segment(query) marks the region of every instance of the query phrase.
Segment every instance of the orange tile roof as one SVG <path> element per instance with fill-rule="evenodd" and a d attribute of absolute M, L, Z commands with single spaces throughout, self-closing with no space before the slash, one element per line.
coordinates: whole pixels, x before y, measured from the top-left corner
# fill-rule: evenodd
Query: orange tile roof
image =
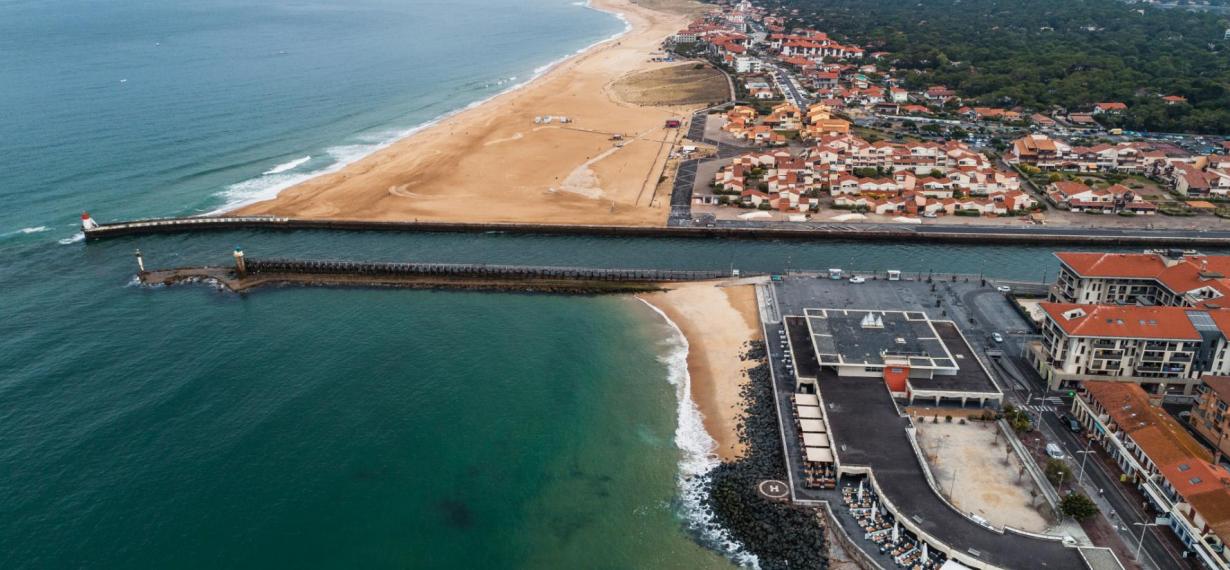
<path fill-rule="evenodd" d="M 1230 473 L 1214 467 L 1211 463 L 1203 461 L 1184 461 L 1180 460 L 1159 468 L 1162 474 L 1182 497 L 1190 498 L 1200 494 L 1226 489 L 1226 481 L 1230 481 Z M 1224 494 L 1230 501 L 1230 491 Z"/>
<path fill-rule="evenodd" d="M 1137 384 L 1129 382 L 1085 381 L 1083 387 L 1093 399 L 1100 403 L 1115 424 L 1133 439 L 1158 466 L 1170 466 L 1186 460 L 1210 462 L 1213 455 L 1192 437 L 1183 427 L 1166 412 L 1151 404 L 1148 394 Z"/>
<path fill-rule="evenodd" d="M 1153 277 L 1161 273 L 1165 268 L 1165 264 L 1160 256 L 1152 254 L 1061 252 L 1055 254 L 1058 259 L 1082 277 Z"/>
<path fill-rule="evenodd" d="M 1068 335 L 1086 337 L 1134 338 L 1188 340 L 1200 340 L 1201 336 L 1187 315 L 1188 307 L 1155 307 L 1104 305 L 1088 305 L 1044 302 L 1039 305 Z"/>
<path fill-rule="evenodd" d="M 1230 376 L 1215 376 L 1205 374 L 1200 379 L 1221 399 L 1225 401 L 1230 401 Z"/>

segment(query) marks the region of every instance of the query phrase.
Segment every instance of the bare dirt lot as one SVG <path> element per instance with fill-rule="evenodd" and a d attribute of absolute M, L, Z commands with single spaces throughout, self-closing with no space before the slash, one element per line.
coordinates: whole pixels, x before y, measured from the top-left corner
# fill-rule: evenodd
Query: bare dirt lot
<path fill-rule="evenodd" d="M 634 104 L 650 106 L 670 106 L 704 104 L 714 104 L 726 100 L 729 95 L 728 83 L 721 72 L 708 65 L 690 62 L 680 65 L 637 73 L 619 79 L 611 86 L 620 99 Z"/>
<path fill-rule="evenodd" d="M 948 423 L 940 416 L 940 423 L 932 423 L 930 417 L 917 422 L 919 441 L 937 482 L 943 493 L 958 509 L 981 517 L 997 527 L 1009 526 L 1032 532 L 1045 532 L 1051 524 L 1032 504 L 1042 504 L 1041 498 L 1035 500 L 1029 492 L 1034 489 L 1033 481 L 1023 470 L 1019 459 L 1008 451 L 1012 448 L 1001 437 L 997 439 L 998 428 L 993 423 L 972 422 L 962 425 L 956 422 Z"/>

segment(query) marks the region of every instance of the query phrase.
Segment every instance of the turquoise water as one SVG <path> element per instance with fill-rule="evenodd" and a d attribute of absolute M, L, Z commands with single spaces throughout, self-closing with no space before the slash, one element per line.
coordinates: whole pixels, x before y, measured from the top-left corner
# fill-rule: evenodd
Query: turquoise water
<path fill-rule="evenodd" d="M 681 464 L 698 460 L 679 451 L 678 340 L 649 309 L 630 299 L 367 289 L 282 288 L 235 296 L 203 285 L 153 289 L 134 286 L 133 248 L 141 247 L 152 266 L 225 263 L 235 242 L 257 255 L 709 268 L 855 267 L 977 271 L 1022 278 L 1054 269 L 1043 248 L 915 246 L 481 235 L 296 232 L 159 236 L 67 245 L 40 240 L 5 250 L 0 272 L 0 467 L 0 568 L 325 567 L 718 568 L 728 564 L 692 539 L 678 478 Z"/>
<path fill-rule="evenodd" d="M 681 425 L 679 390 L 685 390 L 680 340 L 652 311 L 632 299 L 382 290 L 273 289 L 238 297 L 200 285 L 156 290 L 134 286 L 133 249 L 140 247 L 152 267 L 229 262 L 229 249 L 241 243 L 250 255 L 395 260 L 760 270 L 833 267 L 978 272 L 1034 280 L 1055 269 L 1044 248 L 475 235 L 239 232 L 133 238 L 87 244 L 74 240 L 79 210 L 92 208 L 100 219 L 200 213 L 257 196 L 360 155 L 425 121 L 503 90 L 557 58 L 622 29 L 619 20 L 564 0 L 369 0 L 104 2 L 0 0 L 0 377 L 0 568 L 509 568 L 721 568 L 729 564 L 690 537 L 680 468 L 704 461 L 681 451 L 702 439 Z"/>

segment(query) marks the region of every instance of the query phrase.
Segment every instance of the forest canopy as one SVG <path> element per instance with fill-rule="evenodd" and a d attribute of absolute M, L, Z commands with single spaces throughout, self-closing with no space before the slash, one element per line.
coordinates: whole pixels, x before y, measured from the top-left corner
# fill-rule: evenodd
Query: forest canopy
<path fill-rule="evenodd" d="M 882 65 L 895 65 L 907 87 L 914 89 L 939 84 L 955 89 L 967 102 L 1004 107 L 1020 106 L 1043 111 L 1058 107 L 1073 111 L 1090 109 L 1095 102 L 1126 102 L 1130 109 L 1119 116 L 1102 118 L 1108 125 L 1140 130 L 1230 134 L 1230 42 L 1223 37 L 1230 26 L 1230 14 L 1159 8 L 1116 0 L 765 0 L 765 6 L 790 15 L 788 27 L 811 27 L 876 51 L 892 52 Z M 1186 103 L 1168 104 L 1160 98 L 1169 94 L 1185 97 Z"/>

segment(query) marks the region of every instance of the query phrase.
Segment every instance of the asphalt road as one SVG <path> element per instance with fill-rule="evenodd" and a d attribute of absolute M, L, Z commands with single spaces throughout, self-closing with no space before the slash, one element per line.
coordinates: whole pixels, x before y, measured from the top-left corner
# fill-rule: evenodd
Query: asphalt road
<path fill-rule="evenodd" d="M 1013 373 L 1011 378 L 1002 378 L 1005 389 L 1012 390 L 1018 405 L 1031 403 L 1027 399 L 1044 397 L 1053 402 L 1059 397 L 1064 403 L 1052 411 L 1034 412 L 1033 416 L 1042 420 L 1038 423 L 1039 431 L 1046 441 L 1057 443 L 1065 451 L 1074 474 L 1080 471 L 1079 452 L 1086 450 L 1086 442 L 1070 430 L 1063 419 L 1071 405 L 1071 399 L 1061 392 L 1047 393 L 1042 379 L 1022 356 L 1022 345 L 1033 335 L 1032 331 L 1021 330 L 1019 323 L 1024 321 L 1014 313 L 1010 316 L 997 310 L 993 315 L 985 313 L 974 299 L 967 298 L 967 307 L 982 329 L 1004 331 L 1006 339 L 998 368 L 1002 373 L 1006 370 Z M 1119 532 L 1126 545 L 1134 551 L 1141 530 L 1132 523 L 1154 520 L 1154 514 L 1147 514 L 1140 504 L 1120 486 L 1118 470 L 1113 472 L 1099 461 L 1090 458 L 1085 467 L 1086 493 L 1092 496 L 1096 495 L 1113 509 L 1113 514 L 1107 513 L 1112 523 L 1128 530 Z M 1154 568 L 1198 568 L 1193 559 L 1184 559 L 1179 550 L 1174 547 L 1172 539 L 1163 540 L 1158 537 L 1171 533 L 1170 529 L 1149 527 L 1142 546 Z"/>

